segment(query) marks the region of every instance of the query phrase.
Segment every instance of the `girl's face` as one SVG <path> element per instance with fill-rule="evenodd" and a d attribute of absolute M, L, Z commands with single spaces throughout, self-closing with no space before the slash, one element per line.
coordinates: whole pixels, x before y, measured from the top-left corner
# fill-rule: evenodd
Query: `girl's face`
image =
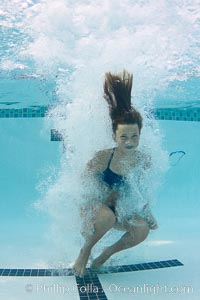
<path fill-rule="evenodd" d="M 115 133 L 113 133 L 113 138 L 117 144 L 118 148 L 124 152 L 125 150 L 126 152 L 129 151 L 134 150 L 139 144 L 140 133 L 139 132 L 139 128 L 137 124 L 118 124 L 117 129 Z"/>

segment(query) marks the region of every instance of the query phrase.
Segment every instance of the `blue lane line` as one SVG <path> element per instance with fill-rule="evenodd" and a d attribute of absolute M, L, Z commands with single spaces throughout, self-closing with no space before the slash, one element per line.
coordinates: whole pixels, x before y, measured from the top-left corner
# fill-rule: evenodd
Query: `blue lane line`
<path fill-rule="evenodd" d="M 88 268 L 87 269 L 87 274 L 83 277 L 75 276 L 77 287 L 79 294 L 80 300 L 95 300 L 93 299 L 102 300 L 106 300 L 108 299 L 99 280 L 97 273 Z M 105 268 L 105 270 L 98 272 L 100 274 L 114 273 L 129 272 L 146 270 L 172 267 L 179 266 L 183 266 L 183 263 L 182 263 L 176 259 L 171 260 L 162 261 L 154 262 L 150 262 L 138 264 L 115 266 Z M 72 269 L 0 269 L 0 276 L 16 276 L 25 277 L 32 276 L 39 277 L 46 276 L 44 277 L 51 276 L 74 276 Z"/>
<path fill-rule="evenodd" d="M 79 294 L 81 300 L 87 299 L 91 299 L 91 300 L 95 299 L 106 300 L 108 299 L 106 295 L 100 282 L 97 274 L 88 273 L 86 276 L 82 277 L 80 277 L 76 276 L 76 281 Z"/>
<path fill-rule="evenodd" d="M 155 262 L 151 262 L 138 264 L 126 265 L 116 266 L 106 267 L 102 270 L 98 272 L 99 274 L 116 273 L 129 272 L 146 270 L 153 269 L 164 268 L 168 267 L 183 266 L 183 263 L 176 259 L 171 260 L 161 261 Z M 71 268 L 67 269 L 2 269 L 4 268 L 0 269 L 0 276 L 32 276 L 37 277 L 60 276 L 74 276 L 73 272 Z M 87 268 L 87 272 L 89 276 L 94 275 L 95 277 L 95 272 Z"/>

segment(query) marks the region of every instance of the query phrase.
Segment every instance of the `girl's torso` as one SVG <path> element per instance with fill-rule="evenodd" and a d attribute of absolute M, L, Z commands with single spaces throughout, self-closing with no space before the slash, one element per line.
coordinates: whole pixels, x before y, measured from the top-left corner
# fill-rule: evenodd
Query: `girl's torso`
<path fill-rule="evenodd" d="M 98 152 L 98 162 L 96 165 L 96 172 L 104 172 L 108 166 L 113 173 L 114 173 L 120 176 L 125 177 L 127 176 L 131 169 L 133 169 L 138 163 L 139 158 L 140 160 L 140 153 L 139 151 L 135 151 L 133 155 L 128 158 L 124 158 L 118 155 L 116 149 L 117 148 L 113 148 L 104 150 Z"/>
<path fill-rule="evenodd" d="M 119 193 L 119 188 L 125 185 L 126 183 L 126 177 L 130 171 L 131 170 L 138 164 L 139 156 L 139 151 L 135 151 L 135 153 L 130 157 L 125 159 L 117 154 L 116 148 L 114 148 L 110 149 L 104 150 L 99 153 L 99 163 L 96 167 L 96 172 L 102 181 L 103 182 L 107 185 L 110 190 L 110 192 L 105 204 L 108 205 L 115 213 L 115 207 L 116 203 Z"/>

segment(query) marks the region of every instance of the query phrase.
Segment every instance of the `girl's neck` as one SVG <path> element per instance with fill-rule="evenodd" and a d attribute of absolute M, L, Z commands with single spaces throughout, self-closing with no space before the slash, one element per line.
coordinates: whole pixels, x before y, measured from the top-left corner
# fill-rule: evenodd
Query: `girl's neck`
<path fill-rule="evenodd" d="M 117 157 L 121 159 L 128 159 L 134 156 L 137 152 L 137 150 L 135 149 L 127 151 L 124 150 L 117 147 L 113 148 L 115 149 L 114 152 Z"/>

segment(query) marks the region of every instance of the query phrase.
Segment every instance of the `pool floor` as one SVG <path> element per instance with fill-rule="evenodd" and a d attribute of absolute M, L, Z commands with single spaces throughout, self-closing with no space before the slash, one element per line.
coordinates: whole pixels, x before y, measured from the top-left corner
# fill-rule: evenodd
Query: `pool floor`
<path fill-rule="evenodd" d="M 152 297 L 158 299 L 199 299 L 200 295 L 200 288 L 199 281 L 200 275 L 198 250 L 200 247 L 200 240 L 193 238 L 198 236 L 200 228 L 194 221 L 188 219 L 187 222 L 182 223 L 181 226 L 183 233 L 181 237 L 179 233 L 173 234 L 173 239 L 170 241 L 165 239 L 173 229 L 173 223 L 167 222 L 154 234 L 145 242 L 134 249 L 125 250 L 129 252 L 136 251 L 142 251 L 142 249 L 147 248 L 145 257 L 143 259 L 143 263 L 152 262 L 177 258 L 184 266 L 180 265 L 173 267 L 124 272 L 118 273 L 98 274 L 98 278 L 103 290 L 102 294 L 97 298 L 95 298 L 95 284 L 91 285 L 87 284 L 83 285 L 84 281 L 78 282 L 75 276 L 51 276 L 33 277 L 27 276 L 23 277 L 15 276 L 0 276 L 0 293 L 1 299 L 11 300 L 16 299 L 80 299 L 80 294 L 82 299 L 134 299 L 152 299 Z M 79 284 L 79 293 L 76 285 Z M 87 296 L 88 292 L 91 297 Z M 194 233 L 191 236 L 190 232 Z"/>

